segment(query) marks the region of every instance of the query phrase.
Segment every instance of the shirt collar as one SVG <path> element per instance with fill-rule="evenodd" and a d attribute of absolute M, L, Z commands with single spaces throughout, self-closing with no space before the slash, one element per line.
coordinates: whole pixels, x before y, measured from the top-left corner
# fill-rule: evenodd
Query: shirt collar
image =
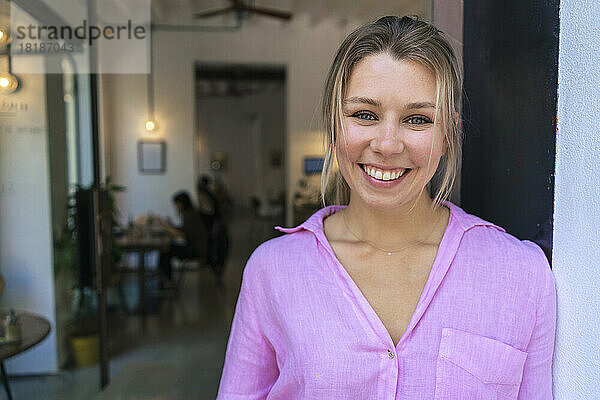
<path fill-rule="evenodd" d="M 492 223 L 474 215 L 466 212 L 458 206 L 448 201 L 444 201 L 445 205 L 450 208 L 451 218 L 454 218 L 463 231 L 467 231 L 474 227 L 479 226 L 486 226 L 493 227 L 503 232 L 505 232 L 504 228 L 498 226 Z"/>
<path fill-rule="evenodd" d="M 323 220 L 328 216 L 346 207 L 341 205 L 331 205 L 320 209 L 310 216 L 306 221 L 299 225 L 295 227 L 289 228 L 285 228 L 278 226 L 274 228 L 284 233 L 292 233 L 297 232 L 303 230 L 307 230 L 312 232 L 316 234 L 323 231 Z"/>
<path fill-rule="evenodd" d="M 288 228 L 277 226 L 274 228 L 284 233 L 292 233 L 304 230 L 310 231 L 319 237 L 323 232 L 323 220 L 328 216 L 346 207 L 341 205 L 333 205 L 322 208 L 313 214 L 304 222 L 296 227 Z M 455 221 L 460 228 L 465 232 L 476 226 L 488 226 L 493 227 L 503 232 L 506 230 L 488 221 L 482 219 L 474 215 L 466 213 L 463 209 L 447 200 L 442 203 L 450 209 L 450 219 Z"/>

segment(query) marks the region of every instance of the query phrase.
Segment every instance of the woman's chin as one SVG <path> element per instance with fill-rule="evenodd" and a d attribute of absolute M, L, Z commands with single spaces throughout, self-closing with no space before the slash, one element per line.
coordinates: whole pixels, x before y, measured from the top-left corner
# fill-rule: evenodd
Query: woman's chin
<path fill-rule="evenodd" d="M 365 207 L 375 210 L 387 211 L 396 209 L 408 206 L 410 208 L 415 202 L 416 198 L 410 198 L 402 199 L 397 196 L 359 196 L 359 202 Z"/>

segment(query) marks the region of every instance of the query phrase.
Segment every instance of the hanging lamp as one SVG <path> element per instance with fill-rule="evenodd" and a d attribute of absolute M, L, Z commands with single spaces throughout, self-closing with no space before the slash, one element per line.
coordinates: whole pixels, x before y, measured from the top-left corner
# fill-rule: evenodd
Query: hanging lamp
<path fill-rule="evenodd" d="M 3 53 L 2 56 L 6 57 L 7 67 L 6 69 L 0 71 L 0 93 L 7 94 L 15 93 L 20 87 L 20 81 L 17 76 L 12 73 L 10 46 L 12 39 L 8 30 L 4 27 L 0 27 L 0 51 Z"/>

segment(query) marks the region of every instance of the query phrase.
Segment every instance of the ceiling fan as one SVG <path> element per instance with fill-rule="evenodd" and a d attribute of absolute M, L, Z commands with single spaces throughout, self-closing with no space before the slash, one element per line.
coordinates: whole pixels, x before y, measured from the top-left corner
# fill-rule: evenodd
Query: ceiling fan
<path fill-rule="evenodd" d="M 287 20 L 291 19 L 292 15 L 290 12 L 282 11 L 269 8 L 257 7 L 253 5 L 254 1 L 247 3 L 242 0 L 229 0 L 230 6 L 224 8 L 196 13 L 193 14 L 194 18 L 208 18 L 232 12 L 236 12 L 239 17 L 246 13 L 255 14 Z"/>

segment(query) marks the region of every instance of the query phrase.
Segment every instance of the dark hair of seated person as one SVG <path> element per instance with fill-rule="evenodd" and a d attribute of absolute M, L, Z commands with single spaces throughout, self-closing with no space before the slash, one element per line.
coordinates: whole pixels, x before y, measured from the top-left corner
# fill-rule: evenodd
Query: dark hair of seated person
<path fill-rule="evenodd" d="M 185 191 L 180 191 L 175 194 L 172 199 L 174 203 L 179 203 L 182 207 L 182 211 L 193 211 L 194 208 L 191 199 L 190 195 Z"/>
<path fill-rule="evenodd" d="M 185 238 L 185 245 L 175 243 L 171 243 L 168 251 L 160 254 L 159 266 L 168 280 L 172 280 L 172 270 L 171 259 L 176 257 L 180 259 L 189 258 L 200 258 L 204 259 L 207 257 L 208 245 L 208 233 L 204 224 L 200 217 L 194 208 L 189 193 L 185 191 L 180 191 L 175 194 L 172 199 L 181 215 L 181 224 L 177 229 L 181 231 Z"/>

